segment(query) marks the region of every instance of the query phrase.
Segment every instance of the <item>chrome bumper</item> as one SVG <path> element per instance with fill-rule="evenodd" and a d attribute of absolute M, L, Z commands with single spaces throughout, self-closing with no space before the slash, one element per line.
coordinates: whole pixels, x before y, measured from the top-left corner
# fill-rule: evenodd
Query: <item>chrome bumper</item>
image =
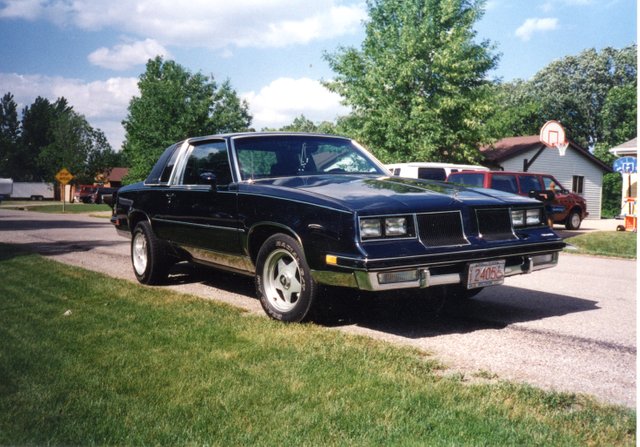
<path fill-rule="evenodd" d="M 357 288 L 361 290 L 372 291 L 381 291 L 414 288 L 425 288 L 434 286 L 466 283 L 466 275 L 465 271 L 453 273 L 439 274 L 432 272 L 429 267 L 415 267 L 417 268 L 379 271 L 369 271 L 357 270 L 351 273 L 313 271 L 312 275 L 317 282 L 329 285 Z M 528 273 L 556 266 L 558 262 L 558 252 L 527 256 L 522 264 L 505 267 L 505 277 Z"/>

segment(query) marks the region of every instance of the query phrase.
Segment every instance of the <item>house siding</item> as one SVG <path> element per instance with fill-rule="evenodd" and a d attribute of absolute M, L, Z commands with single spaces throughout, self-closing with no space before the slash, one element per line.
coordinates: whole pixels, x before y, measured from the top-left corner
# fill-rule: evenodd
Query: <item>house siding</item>
<path fill-rule="evenodd" d="M 590 161 L 571 147 L 567 148 L 565 156 L 560 156 L 557 149 L 545 149 L 529 168 L 528 172 L 544 173 L 553 175 L 565 188 L 571 190 L 574 176 L 584 176 L 583 196 L 587 203 L 587 210 L 589 214 L 589 219 L 601 219 L 603 169 Z M 506 171 L 512 171 L 523 172 L 523 159 L 531 160 L 537 151 L 537 147 L 515 157 L 502 161 L 500 165 Z"/>

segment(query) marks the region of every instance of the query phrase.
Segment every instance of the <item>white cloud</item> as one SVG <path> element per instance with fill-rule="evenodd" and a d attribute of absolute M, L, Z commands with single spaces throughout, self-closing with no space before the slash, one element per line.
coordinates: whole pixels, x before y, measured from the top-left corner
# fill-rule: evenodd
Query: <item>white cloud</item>
<path fill-rule="evenodd" d="M 299 0 L 197 0 L 182 2 L 170 0 L 78 0 L 71 2 L 64 0 L 5 0 L 0 16 L 29 19 L 45 18 L 55 23 L 91 30 L 108 28 L 131 35 L 147 37 L 167 45 L 201 46 L 210 48 L 283 46 L 330 38 L 355 32 L 366 17 L 366 9 L 363 3 L 352 5 L 341 5 L 338 0 L 316 0 L 305 3 L 302 9 Z"/>
<path fill-rule="evenodd" d="M 94 65 L 114 70 L 125 70 L 137 65 L 144 64 L 150 59 L 154 58 L 158 55 L 165 57 L 170 57 L 169 52 L 159 43 L 151 38 L 145 40 L 132 43 L 118 45 L 110 49 L 104 47 L 95 51 L 88 56 L 89 61 Z"/>
<path fill-rule="evenodd" d="M 85 116 L 92 126 L 103 131 L 115 151 L 119 150 L 124 139 L 124 131 L 121 122 L 126 116 L 130 99 L 139 93 L 137 85 L 137 78 L 126 78 L 122 77 L 112 78 L 105 81 L 85 82 L 81 80 L 58 77 L 50 77 L 39 75 L 20 75 L 13 73 L 0 73 L 0 83 L 6 91 L 12 92 L 20 111 L 24 107 L 32 104 L 38 95 L 53 101 L 64 96 L 73 107 L 75 111 Z"/>
<path fill-rule="evenodd" d="M 257 93 L 251 91 L 240 96 L 247 100 L 250 106 L 250 111 L 254 118 L 253 125 L 257 130 L 267 127 L 272 128 L 278 128 L 291 123 L 294 119 L 302 114 L 313 122 L 317 122 L 326 120 L 333 121 L 337 116 L 347 114 L 350 109 L 340 104 L 340 96 L 328 90 L 318 81 L 307 78 L 294 79 L 290 78 L 278 78 L 263 88 Z"/>
<path fill-rule="evenodd" d="M 529 41 L 532 37 L 534 33 L 548 31 L 558 29 L 558 18 L 529 18 L 516 30 L 515 35 L 524 41 Z"/>

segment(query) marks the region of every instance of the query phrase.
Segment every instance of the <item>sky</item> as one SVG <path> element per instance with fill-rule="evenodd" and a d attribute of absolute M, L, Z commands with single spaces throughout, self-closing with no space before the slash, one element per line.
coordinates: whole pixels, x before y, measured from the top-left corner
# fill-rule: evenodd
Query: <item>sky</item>
<path fill-rule="evenodd" d="M 276 128 L 289 124 L 300 114 L 317 123 L 348 113 L 339 96 L 325 89 L 321 83 L 335 76 L 323 56 L 344 47 L 360 48 L 364 38 L 364 24 L 367 19 L 366 3 L 358 0 L 0 0 L 0 95 L 11 92 L 20 110 L 41 96 L 53 101 L 62 96 L 95 127 L 103 131 L 115 150 L 119 150 L 124 139 L 122 120 L 126 118 L 130 99 L 139 94 L 137 83 L 148 59 L 159 55 L 175 61 L 191 72 L 211 76 L 220 83 L 228 79 L 240 97 L 247 100 L 255 129 Z M 477 40 L 490 40 L 501 57 L 497 67 L 489 75 L 492 80 L 529 79 L 552 61 L 590 49 L 621 48 L 637 43 L 637 5 L 635 0 L 487 0 L 483 17 L 476 24 Z"/>

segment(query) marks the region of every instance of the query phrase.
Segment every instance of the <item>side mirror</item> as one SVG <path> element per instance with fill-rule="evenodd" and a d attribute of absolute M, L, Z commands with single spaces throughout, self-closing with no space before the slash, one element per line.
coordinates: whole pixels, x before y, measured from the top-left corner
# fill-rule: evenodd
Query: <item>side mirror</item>
<path fill-rule="evenodd" d="M 216 186 L 216 175 L 213 173 L 209 171 L 204 171 L 206 172 L 202 172 L 199 176 L 199 184 L 210 185 L 215 192 Z"/>
<path fill-rule="evenodd" d="M 554 200 L 555 198 L 555 192 L 552 190 L 532 190 L 530 191 L 529 192 L 529 197 L 544 202 L 549 202 Z"/>

